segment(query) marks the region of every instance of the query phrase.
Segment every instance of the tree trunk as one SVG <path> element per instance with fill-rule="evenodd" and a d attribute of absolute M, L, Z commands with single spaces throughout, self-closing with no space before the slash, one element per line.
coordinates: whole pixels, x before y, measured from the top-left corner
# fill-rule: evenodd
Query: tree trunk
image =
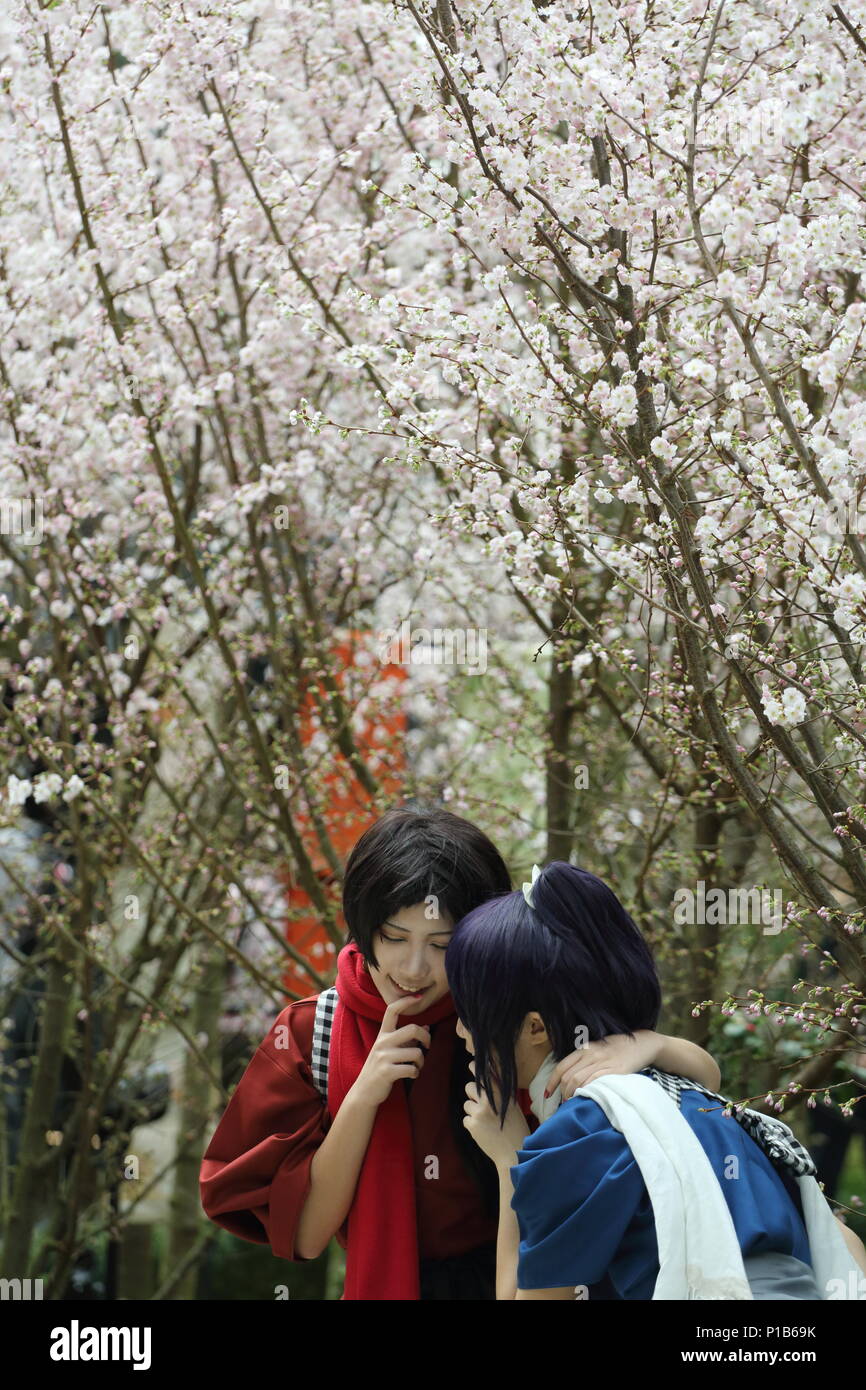
<path fill-rule="evenodd" d="M 46 1162 L 51 1156 L 46 1143 L 46 1134 L 51 1128 L 74 990 L 69 987 L 69 948 L 61 938 L 47 968 L 45 993 L 40 1020 L 40 1035 L 23 1124 L 12 1190 L 10 1210 L 2 1262 L 2 1273 L 5 1278 L 28 1277 L 33 1232 L 40 1214 L 41 1201 L 47 1181 Z"/>
<path fill-rule="evenodd" d="M 170 1208 L 170 1226 L 166 1278 L 170 1283 L 173 1271 L 185 1262 L 201 1236 L 204 1221 L 199 1194 L 199 1173 L 201 1161 L 201 1139 L 215 1103 L 214 1088 L 194 1055 L 188 1054 L 185 1062 L 173 1192 Z M 190 1021 L 190 1031 L 197 1039 L 208 1038 L 203 1047 L 218 1074 L 220 1069 L 220 1045 L 218 1025 L 223 996 L 226 960 L 210 942 L 200 950 L 201 976 L 195 991 Z M 191 1262 L 172 1289 L 172 1297 L 179 1300 L 196 1298 L 198 1275 L 197 1262 Z"/>

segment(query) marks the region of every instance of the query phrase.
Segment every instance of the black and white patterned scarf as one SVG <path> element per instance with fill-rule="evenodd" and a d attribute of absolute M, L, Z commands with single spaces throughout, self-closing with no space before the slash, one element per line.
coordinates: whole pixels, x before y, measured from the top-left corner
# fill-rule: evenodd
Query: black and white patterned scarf
<path fill-rule="evenodd" d="M 659 1084 L 680 1109 L 683 1090 L 693 1090 L 720 1105 L 741 1125 L 777 1168 L 785 1169 L 792 1176 L 816 1176 L 816 1165 L 808 1152 L 798 1141 L 789 1127 L 777 1118 L 763 1114 L 744 1106 L 737 1106 L 734 1101 L 710 1091 L 691 1079 L 661 1071 L 656 1068 L 647 1068 L 644 1073 Z"/>

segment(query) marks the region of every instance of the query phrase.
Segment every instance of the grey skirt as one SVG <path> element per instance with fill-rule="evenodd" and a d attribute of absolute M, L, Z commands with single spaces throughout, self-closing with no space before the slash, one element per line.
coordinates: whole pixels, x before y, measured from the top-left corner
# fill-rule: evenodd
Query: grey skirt
<path fill-rule="evenodd" d="M 817 1286 L 812 1268 L 808 1265 L 792 1256 L 775 1252 L 766 1252 L 743 1257 L 746 1274 L 755 1300 L 821 1300 L 821 1295 Z"/>

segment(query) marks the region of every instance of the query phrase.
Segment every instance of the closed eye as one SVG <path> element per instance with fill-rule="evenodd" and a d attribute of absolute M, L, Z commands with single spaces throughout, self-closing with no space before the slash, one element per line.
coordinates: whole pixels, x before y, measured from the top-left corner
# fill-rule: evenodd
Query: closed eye
<path fill-rule="evenodd" d="M 400 944 L 404 942 L 404 938 L 395 938 L 387 935 L 383 932 L 380 932 L 380 935 L 383 940 L 395 944 Z M 432 948 L 443 952 L 447 950 L 447 944 L 444 946 L 434 944 Z"/>

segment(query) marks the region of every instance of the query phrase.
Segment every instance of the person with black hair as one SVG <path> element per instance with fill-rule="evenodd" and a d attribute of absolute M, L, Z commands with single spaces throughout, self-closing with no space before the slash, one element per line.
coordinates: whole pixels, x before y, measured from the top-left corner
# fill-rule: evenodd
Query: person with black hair
<path fill-rule="evenodd" d="M 204 1155 L 201 1172 L 202 1207 L 211 1219 L 245 1240 L 269 1242 L 274 1253 L 290 1260 L 315 1259 L 335 1236 L 346 1249 L 346 1300 L 494 1299 L 498 1185 L 495 1167 L 468 1137 L 461 1120 L 470 1059 L 456 1040 L 456 1017 L 445 971 L 445 953 L 457 922 L 481 904 L 511 892 L 510 876 L 495 846 L 479 828 L 443 808 L 414 804 L 391 808 L 360 837 L 346 863 L 342 904 L 350 939 L 339 955 L 336 989 L 288 1005 L 253 1056 Z M 634 1070 L 655 1060 L 712 1080 L 719 1072 L 710 1056 L 693 1044 L 646 1031 L 633 1038 L 598 1041 L 603 1057 L 573 1052 L 573 1076 L 590 1077 L 600 1069 Z"/>
<path fill-rule="evenodd" d="M 854 1296 L 866 1261 L 862 1244 L 835 1219 L 816 1181 L 814 1163 L 784 1123 L 741 1106 L 728 1115 L 729 1101 L 689 1079 L 652 1066 L 641 1075 L 600 1075 L 564 1101 L 554 1081 L 578 1036 L 590 1044 L 606 1035 L 655 1028 L 661 1005 L 660 984 L 648 944 L 612 889 L 593 873 L 562 861 L 553 861 L 518 891 L 480 905 L 457 925 L 446 954 L 447 976 L 459 1019 L 457 1030 L 472 1055 L 473 1080 L 466 1086 L 464 1125 L 500 1174 L 500 1210 L 497 1293 L 499 1299 L 822 1299 Z M 538 1124 L 533 1133 L 515 1098 L 527 1087 Z"/>

